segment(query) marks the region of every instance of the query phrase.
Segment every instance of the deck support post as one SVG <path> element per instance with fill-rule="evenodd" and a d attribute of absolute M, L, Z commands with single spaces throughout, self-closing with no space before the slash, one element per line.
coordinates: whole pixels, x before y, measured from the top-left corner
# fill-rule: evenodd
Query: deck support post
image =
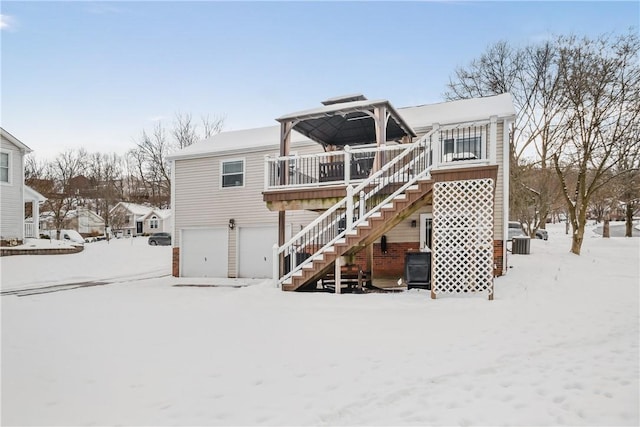
<path fill-rule="evenodd" d="M 278 211 L 278 246 L 281 247 L 285 244 L 286 215 L 286 211 Z M 278 277 L 282 277 L 284 273 L 284 253 L 279 255 L 278 265 L 279 263 L 278 273 Z M 273 262 L 276 262 L 275 258 Z"/>
<path fill-rule="evenodd" d="M 334 273 L 335 281 L 335 293 L 340 295 L 341 291 L 341 273 L 342 261 L 342 257 L 338 256 L 335 261 L 335 269 Z"/>
<path fill-rule="evenodd" d="M 365 271 L 369 272 L 370 277 L 372 285 L 373 285 L 373 258 L 374 250 L 373 252 L 374 245 L 372 242 L 365 247 L 365 263 L 366 269 Z"/>

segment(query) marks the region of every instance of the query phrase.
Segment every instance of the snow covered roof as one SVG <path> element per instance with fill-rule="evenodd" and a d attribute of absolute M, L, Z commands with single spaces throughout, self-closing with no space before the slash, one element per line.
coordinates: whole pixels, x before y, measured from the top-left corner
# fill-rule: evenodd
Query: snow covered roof
<path fill-rule="evenodd" d="M 146 219 L 151 217 L 151 216 L 155 214 L 157 216 L 161 219 L 165 220 L 170 217 L 172 213 L 172 209 L 152 209 L 141 219 Z"/>
<path fill-rule="evenodd" d="M 7 131 L 1 127 L 0 128 L 0 133 L 2 137 L 3 138 L 7 140 L 13 144 L 25 153 L 29 153 L 33 150 L 27 146 L 27 145 L 23 143 L 14 136 Z"/>
<path fill-rule="evenodd" d="M 511 95 L 508 93 L 503 94 L 494 96 L 453 101 L 402 108 L 399 111 L 408 123 L 417 129 L 422 128 L 429 127 L 437 123 L 441 125 L 486 120 L 493 116 L 500 118 L 514 117 L 516 113 Z"/>
<path fill-rule="evenodd" d="M 47 198 L 34 189 L 26 185 L 25 184 L 23 190 L 25 201 L 33 201 L 44 202 L 48 199 Z"/>
<path fill-rule="evenodd" d="M 402 108 L 398 108 L 397 112 L 412 129 L 425 129 L 436 123 L 441 125 L 486 120 L 493 116 L 500 118 L 513 117 L 516 113 L 510 93 L 495 96 L 422 105 Z M 170 155 L 169 160 L 193 158 L 243 151 L 272 149 L 276 152 L 279 148 L 280 134 L 280 125 L 273 126 L 224 132 L 194 144 Z M 289 119 L 305 115 L 309 116 L 319 112 L 338 111 L 347 107 L 371 105 L 380 102 L 387 102 L 386 100 L 364 101 L 360 100 L 329 105 L 322 107 L 282 116 L 278 120 Z M 293 130 L 291 134 L 291 142 L 292 148 L 299 144 L 316 144 L 308 138 Z"/>
<path fill-rule="evenodd" d="M 280 125 L 242 130 L 223 132 L 212 137 L 194 144 L 168 156 L 169 159 L 191 158 L 205 156 L 214 153 L 245 151 L 252 149 L 267 149 L 272 148 L 277 151 L 279 150 L 280 132 Z M 314 142 L 294 130 L 291 134 L 291 144 L 315 144 Z"/>
<path fill-rule="evenodd" d="M 109 211 L 112 212 L 119 206 L 121 206 L 133 214 L 137 216 L 145 216 L 154 210 L 159 211 L 159 209 L 147 206 L 126 202 L 120 202 Z"/>

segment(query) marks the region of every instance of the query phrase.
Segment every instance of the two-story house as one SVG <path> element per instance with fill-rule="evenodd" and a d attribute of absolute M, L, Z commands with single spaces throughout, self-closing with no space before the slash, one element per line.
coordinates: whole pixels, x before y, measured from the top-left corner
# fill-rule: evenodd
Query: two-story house
<path fill-rule="evenodd" d="M 369 100 L 360 94 L 328 99 L 321 107 L 278 117 L 279 126 L 222 133 L 172 154 L 172 197 L 174 213 L 174 275 L 217 277 L 273 277 L 284 290 L 310 289 L 330 273 L 339 281 L 343 263 L 355 264 L 375 282 L 377 277 L 398 277 L 404 274 L 406 254 L 413 251 L 430 252 L 432 294 L 466 291 L 486 291 L 492 296 L 493 276 L 502 274 L 506 267 L 506 225 L 508 198 L 508 145 L 510 126 L 516 116 L 510 94 L 395 109 L 388 100 Z"/>

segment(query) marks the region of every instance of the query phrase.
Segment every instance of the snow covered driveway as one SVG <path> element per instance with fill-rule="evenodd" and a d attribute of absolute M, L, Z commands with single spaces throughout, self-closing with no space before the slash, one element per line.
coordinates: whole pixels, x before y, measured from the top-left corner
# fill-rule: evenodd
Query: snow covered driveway
<path fill-rule="evenodd" d="M 532 241 L 532 255 L 514 255 L 508 276 L 496 280 L 496 299 L 492 302 L 480 297 L 430 299 L 428 292 L 417 290 L 394 294 L 341 295 L 280 292 L 266 284 L 236 289 L 175 287 L 171 276 L 26 297 L 2 296 L 2 425 L 550 425 L 639 425 L 639 239 L 586 239 L 582 256 L 569 255 L 570 240 L 559 229 L 550 231 L 549 241 Z"/>
<path fill-rule="evenodd" d="M 148 245 L 146 236 L 89 243 L 85 244 L 84 250 L 78 254 L 55 255 L 24 255 L 0 257 L 2 292 L 7 291 L 40 288 L 56 285 L 97 281 L 115 281 L 130 280 L 134 278 L 157 277 L 171 274 L 171 246 L 152 246 Z M 47 241 L 41 239 L 37 244 L 46 245 Z"/>

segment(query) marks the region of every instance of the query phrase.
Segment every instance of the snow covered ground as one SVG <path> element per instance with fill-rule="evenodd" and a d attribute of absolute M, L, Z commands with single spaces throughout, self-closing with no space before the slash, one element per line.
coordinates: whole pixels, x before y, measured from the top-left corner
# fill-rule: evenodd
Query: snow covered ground
<path fill-rule="evenodd" d="M 170 275 L 170 247 L 149 247 L 143 239 L 88 244 L 82 253 L 71 255 L 2 257 L 2 290 L 74 281 L 119 278 L 118 283 L 22 297 L 2 295 L 2 425 L 639 425 L 639 325 L 640 239 L 588 237 L 580 257 L 568 253 L 570 241 L 562 226 L 551 226 L 549 241 L 533 240 L 531 255 L 511 255 L 508 276 L 497 279 L 495 301 L 478 296 L 430 298 L 427 291 L 364 295 L 280 292 L 266 283 L 243 287 L 179 287 Z"/>

